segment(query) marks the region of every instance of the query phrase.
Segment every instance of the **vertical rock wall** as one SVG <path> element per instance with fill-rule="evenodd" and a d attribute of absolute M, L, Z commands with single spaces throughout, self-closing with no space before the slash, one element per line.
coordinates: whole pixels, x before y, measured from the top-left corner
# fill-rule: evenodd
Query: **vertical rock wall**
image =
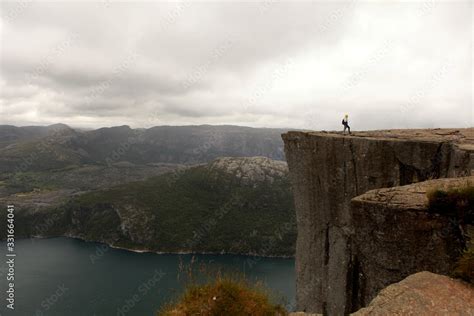
<path fill-rule="evenodd" d="M 357 294 L 353 290 L 356 270 L 353 265 L 351 241 L 353 230 L 350 203 L 352 198 L 372 189 L 402 185 L 434 178 L 462 176 L 469 174 L 471 167 L 471 153 L 453 145 L 452 134 L 448 136 L 412 137 L 408 134 L 399 135 L 401 131 L 384 131 L 359 133 L 354 136 L 344 136 L 340 134 L 320 132 L 316 133 L 292 132 L 283 135 L 285 150 L 294 192 L 297 216 L 298 234 L 296 254 L 297 294 L 297 310 L 335 315 L 341 315 L 354 310 L 357 304 Z"/>
<path fill-rule="evenodd" d="M 458 217 L 451 217 L 447 215 L 430 213 L 427 208 L 428 202 L 427 192 L 436 189 L 474 185 L 474 176 L 468 177 L 432 180 L 404 186 L 373 190 L 351 200 L 351 207 L 354 232 L 352 236 L 352 249 L 355 254 L 352 258 L 352 265 L 357 273 L 354 273 L 353 288 L 354 309 L 367 306 L 382 289 L 407 277 L 412 274 L 422 271 L 428 271 L 441 274 L 450 274 L 453 270 L 457 260 L 465 246 L 465 240 L 463 236 L 461 222 Z"/>

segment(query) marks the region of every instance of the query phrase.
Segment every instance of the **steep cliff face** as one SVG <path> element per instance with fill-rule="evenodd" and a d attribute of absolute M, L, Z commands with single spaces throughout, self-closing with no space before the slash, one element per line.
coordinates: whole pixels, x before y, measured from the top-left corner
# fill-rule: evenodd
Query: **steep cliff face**
<path fill-rule="evenodd" d="M 298 233 L 296 253 L 297 287 L 297 310 L 337 315 L 354 311 L 358 305 L 357 298 L 356 280 L 358 272 L 352 260 L 353 250 L 351 246 L 354 228 L 350 208 L 351 199 L 372 189 L 403 185 L 435 178 L 456 177 L 469 175 L 473 168 L 474 156 L 474 129 L 446 130 L 437 130 L 405 130 L 361 132 L 348 136 L 337 133 L 315 132 L 290 132 L 283 135 L 287 160 L 294 192 L 297 217 Z"/>
<path fill-rule="evenodd" d="M 364 307 L 384 288 L 391 284 L 395 283 L 414 273 L 425 270 L 441 274 L 449 274 L 453 271 L 459 256 L 466 245 L 458 218 L 443 214 L 432 213 L 427 209 L 428 201 L 427 192 L 437 189 L 448 189 L 452 187 L 462 187 L 468 185 L 474 185 L 474 176 L 468 177 L 431 180 L 409 185 L 391 188 L 375 189 L 351 200 L 351 209 L 354 231 L 352 238 L 352 266 L 357 270 L 356 277 L 353 281 L 353 290 L 354 308 Z"/>

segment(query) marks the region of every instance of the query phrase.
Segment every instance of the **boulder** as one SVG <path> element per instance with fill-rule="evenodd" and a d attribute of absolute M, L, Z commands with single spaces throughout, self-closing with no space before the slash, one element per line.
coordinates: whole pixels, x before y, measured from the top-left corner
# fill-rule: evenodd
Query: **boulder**
<path fill-rule="evenodd" d="M 419 316 L 456 315 L 474 315 L 474 289 L 472 285 L 441 275 L 435 274 L 428 272 L 420 272 L 410 276 L 398 283 L 393 284 L 382 290 L 376 298 L 368 306 L 351 315 L 357 316 L 376 315 L 415 315 Z"/>

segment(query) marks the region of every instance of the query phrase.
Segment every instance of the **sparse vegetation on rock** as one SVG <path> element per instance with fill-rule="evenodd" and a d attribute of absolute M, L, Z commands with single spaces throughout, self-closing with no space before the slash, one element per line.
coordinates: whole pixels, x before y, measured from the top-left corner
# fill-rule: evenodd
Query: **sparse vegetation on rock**
<path fill-rule="evenodd" d="M 461 225 L 466 224 L 470 225 L 474 224 L 474 186 L 467 184 L 468 185 L 451 188 L 446 190 L 438 189 L 428 192 L 428 201 L 429 199 L 428 210 L 431 212 L 451 217 L 457 220 Z"/>
<path fill-rule="evenodd" d="M 462 255 L 459 259 L 457 263 L 456 268 L 454 272 L 454 276 L 458 277 L 464 280 L 474 284 L 474 230 L 471 225 L 468 234 L 469 240 L 466 248 Z"/>
<path fill-rule="evenodd" d="M 177 302 L 166 305 L 156 314 L 159 316 L 186 316 L 190 315 L 211 316 L 233 315 L 237 316 L 241 315 L 264 316 L 283 316 L 288 314 L 284 306 L 280 304 L 276 304 L 272 302 L 272 293 L 260 283 L 251 283 L 243 277 L 237 277 L 217 275 L 214 280 L 201 284 L 191 283 Z"/>

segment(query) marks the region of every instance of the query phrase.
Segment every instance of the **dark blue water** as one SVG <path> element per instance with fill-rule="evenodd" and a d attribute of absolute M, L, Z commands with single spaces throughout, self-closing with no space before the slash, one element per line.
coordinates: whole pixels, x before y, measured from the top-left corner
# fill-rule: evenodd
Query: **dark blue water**
<path fill-rule="evenodd" d="M 156 311 L 165 303 L 181 294 L 184 286 L 183 275 L 179 268 L 180 264 L 189 265 L 193 255 L 166 255 L 146 253 L 137 253 L 114 249 L 101 244 L 84 242 L 79 240 L 63 238 L 31 239 L 18 240 L 16 244 L 15 312 L 6 309 L 6 265 L 4 260 L 0 271 L 2 290 L 1 315 L 75 315 L 79 316 L 92 315 L 155 315 Z M 242 272 L 247 279 L 261 281 L 278 295 L 285 297 L 287 305 L 291 308 L 295 294 L 295 285 L 294 260 L 227 255 L 195 255 L 194 268 L 204 264 L 207 271 Z M 5 242 L 1 242 L 2 256 L 5 259 Z"/>

